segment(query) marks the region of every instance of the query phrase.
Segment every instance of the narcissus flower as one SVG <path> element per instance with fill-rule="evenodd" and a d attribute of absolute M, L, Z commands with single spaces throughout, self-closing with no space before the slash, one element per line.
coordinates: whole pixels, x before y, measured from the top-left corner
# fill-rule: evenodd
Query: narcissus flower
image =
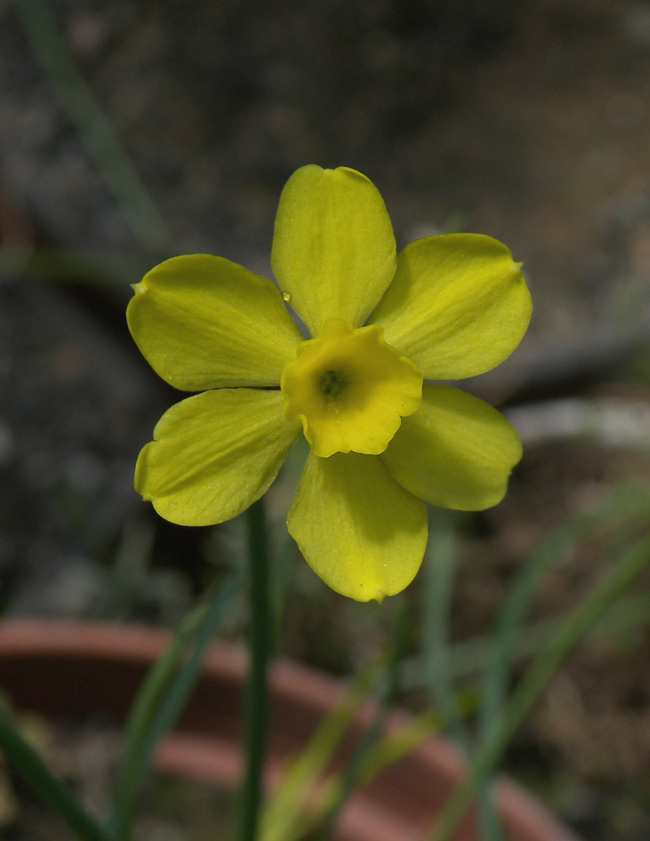
<path fill-rule="evenodd" d="M 490 370 L 512 353 L 528 326 L 532 303 L 518 264 L 504 245 L 487 236 L 468 234 L 436 235 L 411 242 L 397 255 L 391 223 L 379 192 L 365 176 L 346 167 L 327 171 L 312 165 L 297 170 L 283 188 L 276 217 L 271 262 L 279 286 L 223 258 L 201 254 L 171 258 L 150 271 L 137 286 L 128 308 L 128 324 L 137 345 L 156 372 L 175 388 L 201 392 L 180 402 L 164 414 L 136 462 L 135 487 L 166 520 L 185 525 L 210 525 L 235 517 L 267 491 L 296 438 L 303 433 L 311 448 L 286 524 L 311 568 L 334 590 L 363 602 L 399 592 L 411 582 L 421 563 L 427 538 L 426 503 L 453 509 L 480 510 L 497 504 L 504 496 L 510 471 L 522 455 L 517 433 L 497 411 L 474 396 L 436 381 L 470 377 Z M 311 337 L 304 337 L 286 307 L 287 303 L 302 320 Z"/>

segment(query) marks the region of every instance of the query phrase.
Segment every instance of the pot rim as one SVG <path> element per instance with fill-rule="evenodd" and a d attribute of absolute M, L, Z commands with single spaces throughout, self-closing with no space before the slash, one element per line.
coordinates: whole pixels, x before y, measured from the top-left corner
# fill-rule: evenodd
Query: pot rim
<path fill-rule="evenodd" d="M 128 667 L 132 691 L 153 661 L 167 648 L 173 633 L 156 627 L 82 620 L 11 619 L 0 621 L 0 686 L 23 707 L 26 696 L 25 681 L 37 679 L 50 688 L 30 700 L 29 708 L 48 716 L 68 708 L 51 693 L 72 678 L 70 669 L 83 667 L 89 680 L 79 677 L 75 685 L 76 700 L 80 702 L 84 692 L 99 705 L 116 686 L 103 682 L 93 686 L 94 668 L 107 663 Z M 242 764 L 239 748 L 239 712 L 242 686 L 247 670 L 247 655 L 244 647 L 217 641 L 208 649 L 197 689 L 179 726 L 159 747 L 156 758 L 157 770 L 228 786 L 236 784 Z M 425 741 L 400 762 L 392 783 L 379 785 L 384 775 L 353 794 L 342 814 L 337 838 L 347 841 L 417 840 L 431 823 L 433 813 L 410 829 L 397 822 L 389 808 L 401 808 L 392 786 L 410 779 L 411 795 L 430 800 L 434 791 L 427 781 L 434 776 L 450 791 L 465 775 L 465 765 L 458 751 L 445 737 L 436 735 Z M 345 691 L 344 682 L 284 657 L 273 660 L 269 673 L 273 711 L 267 782 L 273 783 L 283 763 Z M 579 841 L 578 837 L 549 813 L 542 804 L 507 777 L 499 776 L 495 786 L 498 807 L 511 841 Z M 198 714 L 197 697 L 230 716 L 230 729 L 217 730 L 214 712 Z M 411 719 L 410 714 L 398 709 L 389 716 L 387 730 L 395 730 Z M 354 722 L 359 733 L 372 717 L 374 705 L 366 703 Z M 363 812 L 373 798 L 376 818 L 372 830 L 362 828 Z M 107 704 L 110 711 L 124 717 L 130 700 L 123 691 L 116 693 L 123 705 Z M 474 817 L 470 813 L 455 838 L 471 840 Z M 218 763 L 214 758 L 216 749 L 221 753 Z"/>

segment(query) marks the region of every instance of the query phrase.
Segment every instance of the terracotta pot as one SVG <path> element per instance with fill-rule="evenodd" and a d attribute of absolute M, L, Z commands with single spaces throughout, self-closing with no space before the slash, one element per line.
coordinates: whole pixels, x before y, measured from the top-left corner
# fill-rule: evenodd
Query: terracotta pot
<path fill-rule="evenodd" d="M 33 710 L 49 717 L 72 717 L 101 709 L 123 720 L 135 692 L 147 669 L 167 646 L 170 634 L 156 629 L 95 623 L 67 623 L 43 621 L 6 621 L 0 624 L 0 687 L 9 694 L 18 708 Z M 159 771 L 201 780 L 219 786 L 234 786 L 240 778 L 242 763 L 240 751 L 242 688 L 247 666 L 244 650 L 216 643 L 206 658 L 202 677 L 175 732 L 160 745 L 155 762 Z M 464 774 L 463 762 L 453 747 L 443 738 L 432 738 L 351 797 L 341 816 L 335 841 L 418 841 L 445 799 Z M 311 669 L 281 659 L 273 664 L 271 673 L 272 703 L 271 739 L 267 769 L 270 784 L 286 756 L 299 752 L 312 730 L 345 689 L 338 682 Z M 508 779 L 498 782 L 497 801 L 510 841 L 577 841 L 576 836 L 558 823 L 541 805 Z M 476 841 L 475 817 L 469 814 L 455 837 L 459 841 Z M 349 733 L 352 742 L 363 726 L 364 712 Z M 406 714 L 396 713 L 389 723 L 394 728 L 407 719 Z"/>

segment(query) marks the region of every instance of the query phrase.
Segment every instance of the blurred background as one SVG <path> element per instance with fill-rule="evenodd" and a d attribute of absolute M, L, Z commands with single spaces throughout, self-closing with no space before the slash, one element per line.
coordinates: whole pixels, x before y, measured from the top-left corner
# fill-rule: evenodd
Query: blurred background
<path fill-rule="evenodd" d="M 510 361 L 465 386 L 504 410 L 524 439 L 525 453 L 504 503 L 482 515 L 453 517 L 459 566 L 452 618 L 452 640 L 461 642 L 486 633 L 518 564 L 544 534 L 624 479 L 650 477 L 650 3 L 639 0 L 252 0 L 139 0 L 0 2 L 0 608 L 5 616 L 94 616 L 173 624 L 206 584 L 237 560 L 237 527 L 185 530 L 160 522 L 132 490 L 133 462 L 165 408 L 179 397 L 151 372 L 128 336 L 123 312 L 133 283 L 165 256 L 196 251 L 219 254 L 268 276 L 273 221 L 281 186 L 304 163 L 351 166 L 370 176 L 385 198 L 400 247 L 416 237 L 456 230 L 486 233 L 504 241 L 523 264 L 536 306 L 531 329 Z M 650 838 L 650 612 L 648 597 L 623 629 L 590 639 L 560 672 L 507 755 L 507 769 L 525 781 L 589 841 Z M 348 603 L 324 588 L 301 561 L 295 566 L 280 650 L 338 674 L 348 674 L 386 644 L 389 607 Z M 551 617 L 575 604 L 607 563 L 594 540 L 560 558 L 536 600 L 535 616 Z M 272 497 L 274 519 L 282 523 L 294 478 L 290 466 Z M 406 596 L 418 612 L 421 581 Z M 244 618 L 228 629 L 236 637 Z"/>

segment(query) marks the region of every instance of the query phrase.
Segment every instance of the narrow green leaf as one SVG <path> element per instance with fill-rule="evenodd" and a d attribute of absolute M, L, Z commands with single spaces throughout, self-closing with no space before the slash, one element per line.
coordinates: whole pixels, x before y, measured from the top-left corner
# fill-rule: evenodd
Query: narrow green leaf
<path fill-rule="evenodd" d="M 449 633 L 454 581 L 457 564 L 455 535 L 451 520 L 446 513 L 435 511 L 430 520 L 430 534 L 425 558 L 426 574 L 424 581 L 424 600 L 422 624 L 422 647 L 421 664 L 424 668 L 422 672 L 431 703 L 443 719 L 445 727 L 460 744 L 468 749 L 469 743 L 468 733 L 464 730 L 457 701 L 450 664 L 450 648 Z"/>
<path fill-rule="evenodd" d="M 399 665 L 407 637 L 407 612 L 405 602 L 401 598 L 397 603 L 397 608 L 391 650 L 386 669 L 386 681 L 372 720 L 363 733 L 339 777 L 340 781 L 333 794 L 322 828 L 316 835 L 316 841 L 330 841 L 335 829 L 338 818 L 349 797 L 362 779 L 369 757 L 381 740 L 391 708 L 397 696 L 399 677 Z"/>
<path fill-rule="evenodd" d="M 287 841 L 300 837 L 304 820 L 302 814 L 316 789 L 316 785 L 330 763 L 355 715 L 370 696 L 386 665 L 374 663 L 357 674 L 339 701 L 317 726 L 307 744 L 300 754 L 288 764 L 279 785 L 265 805 L 260 826 L 260 841 Z"/>
<path fill-rule="evenodd" d="M 96 821 L 90 817 L 64 783 L 51 773 L 41 758 L 18 731 L 5 711 L 0 708 L 0 747 L 11 765 L 35 794 L 55 812 L 69 827 L 81 841 L 114 841 L 114 837 L 106 833 Z"/>
<path fill-rule="evenodd" d="M 641 490 L 636 482 L 631 485 L 626 483 L 605 496 L 593 509 L 570 517 L 548 535 L 522 566 L 500 611 L 485 674 L 482 707 L 479 718 L 481 733 L 485 735 L 492 730 L 495 720 L 501 713 L 510 678 L 510 669 L 518 643 L 522 636 L 520 626 L 544 575 L 577 541 L 602 528 L 604 523 L 615 523 L 618 517 L 625 518 L 624 525 L 630 520 L 647 513 L 650 498 L 646 489 Z"/>
<path fill-rule="evenodd" d="M 149 770 L 156 745 L 177 721 L 199 676 L 203 655 L 236 591 L 240 576 L 232 574 L 223 585 L 188 614 L 166 652 L 150 670 L 138 692 L 126 724 L 124 748 L 112 810 L 106 825 L 121 841 L 129 841 L 136 803 L 142 782 Z"/>
<path fill-rule="evenodd" d="M 16 0 L 15 5 L 28 38 L 50 81 L 103 176 L 109 189 L 117 201 L 134 234 L 145 248 L 165 252 L 170 237 L 139 176 L 128 157 L 112 125 L 98 104 L 90 87 L 82 75 L 61 35 L 50 6 L 45 0 Z"/>
<path fill-rule="evenodd" d="M 644 537 L 617 559 L 609 572 L 568 616 L 527 670 L 504 707 L 502 712 L 475 754 L 471 770 L 466 779 L 452 794 L 427 838 L 427 841 L 449 841 L 474 798 L 478 781 L 493 771 L 510 739 L 535 704 L 544 688 L 567 656 L 596 623 L 611 604 L 650 563 L 650 538 Z"/>

